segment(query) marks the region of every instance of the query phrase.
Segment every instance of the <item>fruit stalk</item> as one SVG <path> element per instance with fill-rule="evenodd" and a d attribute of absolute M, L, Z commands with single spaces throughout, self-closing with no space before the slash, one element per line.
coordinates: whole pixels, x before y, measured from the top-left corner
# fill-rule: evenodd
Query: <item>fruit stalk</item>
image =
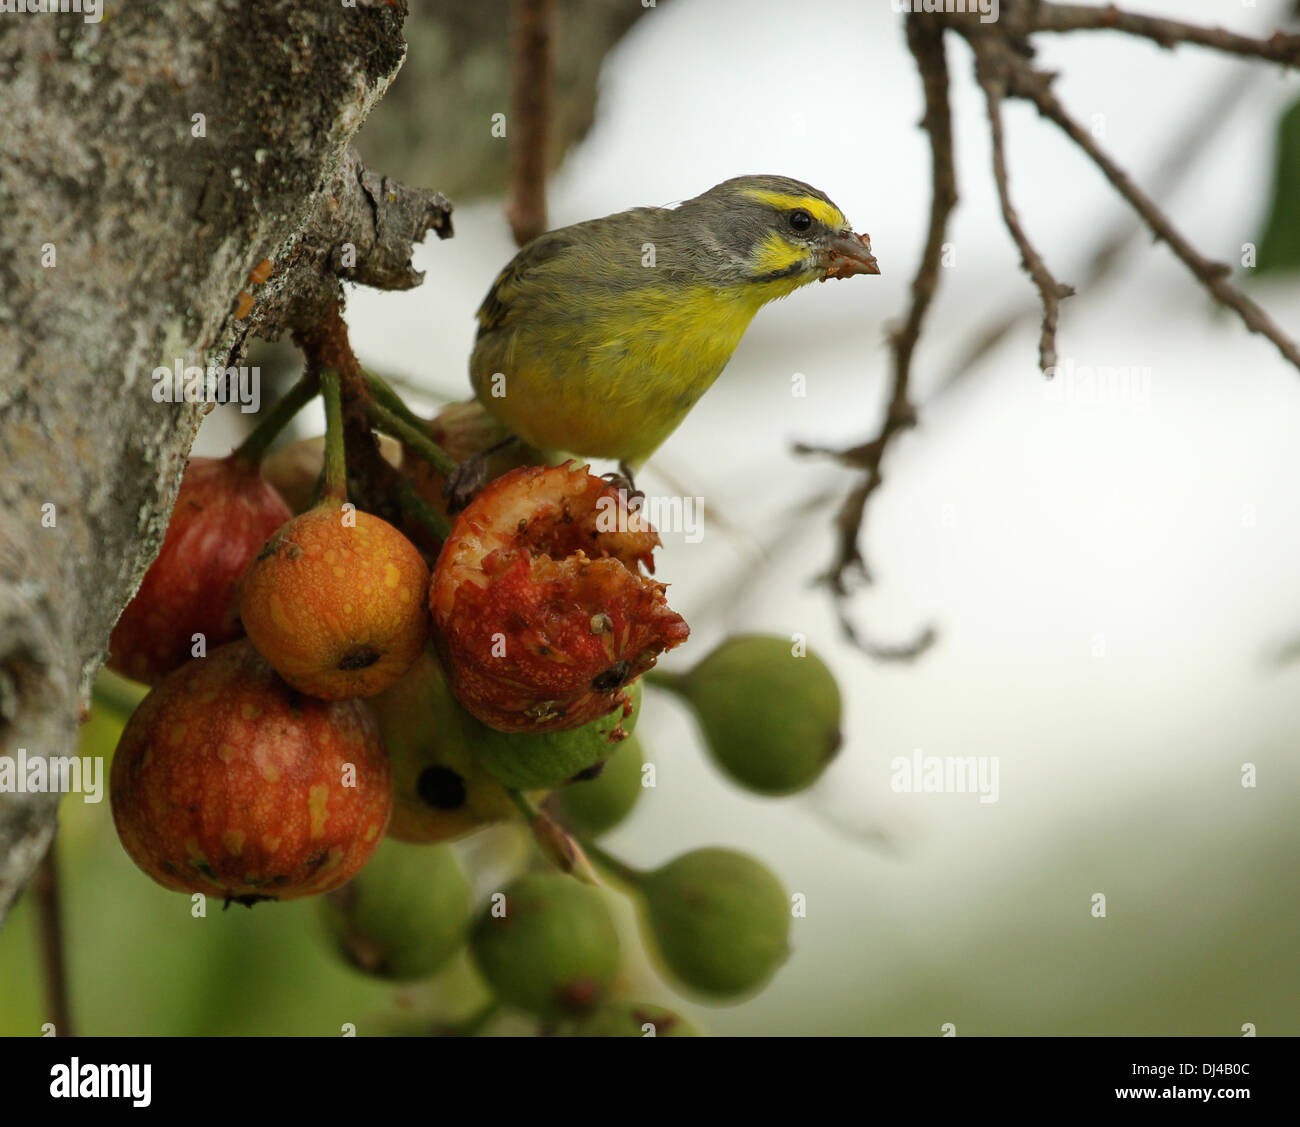
<path fill-rule="evenodd" d="M 413 427 L 422 428 L 426 423 L 409 408 L 398 392 L 383 378 L 369 371 L 363 369 L 362 374 L 373 402 L 383 407 Z"/>
<path fill-rule="evenodd" d="M 441 474 L 450 476 L 457 469 L 458 463 L 444 452 L 421 427 L 412 424 L 387 407 L 372 400 L 367 406 L 368 419 L 375 428 L 400 440 L 415 454 L 428 463 Z"/>
<path fill-rule="evenodd" d="M 680 696 L 686 696 L 688 677 L 685 673 L 672 672 L 655 668 L 643 675 L 646 682 L 656 687 Z"/>
<path fill-rule="evenodd" d="M 302 407 L 319 393 L 319 382 L 309 375 L 305 374 L 276 402 L 233 453 L 236 458 L 250 465 L 258 465 L 271 444 Z"/>
<path fill-rule="evenodd" d="M 346 478 L 346 467 L 339 372 L 334 369 L 326 369 L 319 374 L 326 415 L 326 437 L 325 458 L 322 489 L 322 500 L 345 502 L 347 497 Z"/>
<path fill-rule="evenodd" d="M 396 499 L 403 517 L 421 526 L 439 541 L 445 542 L 451 532 L 451 523 L 427 503 L 409 479 L 402 477 L 397 486 Z"/>
<path fill-rule="evenodd" d="M 593 841 L 584 839 L 581 846 L 599 866 L 607 870 L 621 883 L 633 889 L 638 887 L 644 875 L 641 871 L 615 857 Z"/>
<path fill-rule="evenodd" d="M 542 852 L 557 868 L 590 885 L 599 885 L 599 880 L 583 849 L 571 835 L 521 791 L 508 789 L 508 794 L 527 822 Z"/>

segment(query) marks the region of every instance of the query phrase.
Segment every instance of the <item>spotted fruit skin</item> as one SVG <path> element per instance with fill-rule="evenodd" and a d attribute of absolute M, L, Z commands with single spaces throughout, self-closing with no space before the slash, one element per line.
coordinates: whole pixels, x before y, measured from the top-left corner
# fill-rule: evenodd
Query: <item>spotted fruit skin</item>
<path fill-rule="evenodd" d="M 328 502 L 293 519 L 271 537 L 244 576 L 241 609 L 244 625 L 254 646 L 289 684 L 312 696 L 330 700 L 372 696 L 390 686 L 410 668 L 420 654 L 428 637 L 429 617 L 425 603 L 430 571 L 415 546 L 392 525 L 369 513 Z"/>
<path fill-rule="evenodd" d="M 614 486 L 571 462 L 559 467 L 522 467 L 491 482 L 458 518 L 438 558 L 430 594 L 436 644 L 459 702 L 484 724 L 501 732 L 561 732 L 578 728 L 627 703 L 627 686 L 654 664 L 661 653 L 685 641 L 690 631 L 684 619 L 666 605 L 665 586 L 643 576 L 641 568 L 651 568 L 658 534 L 630 517 L 625 500 Z"/>
<path fill-rule="evenodd" d="M 195 634 L 203 634 L 205 648 L 209 650 L 243 635 L 237 608 L 237 583 L 266 541 L 292 514 L 274 487 L 265 481 L 256 466 L 233 456 L 221 459 L 193 457 L 183 476 L 162 548 L 145 575 L 137 593 L 124 610 L 110 637 L 108 668 L 151 686 L 191 658 Z"/>
<path fill-rule="evenodd" d="M 242 902 L 295 899 L 328 891 L 348 881 L 370 858 L 386 830 L 392 803 L 389 766 L 372 716 L 362 701 L 326 702 L 305 697 L 280 679 L 247 640 L 239 640 L 188 663 L 154 688 L 133 714 L 120 739 L 112 765 L 110 793 L 114 822 L 125 850 L 144 872 L 168 889 Z"/>

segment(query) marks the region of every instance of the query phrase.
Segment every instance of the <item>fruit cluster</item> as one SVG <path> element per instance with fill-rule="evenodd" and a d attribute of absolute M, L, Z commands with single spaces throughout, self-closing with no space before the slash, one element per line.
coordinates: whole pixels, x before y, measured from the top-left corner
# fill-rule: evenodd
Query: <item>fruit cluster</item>
<path fill-rule="evenodd" d="M 389 427 L 402 442 L 381 448 L 411 522 L 401 528 L 348 499 L 339 383 L 323 374 L 328 434 L 263 458 L 272 418 L 227 459 L 191 459 L 161 550 L 112 634 L 109 667 L 154 687 L 126 724 L 111 770 L 111 805 L 121 843 L 140 869 L 169 889 L 245 904 L 330 893 L 320 901 L 325 933 L 348 963 L 366 973 L 404 981 L 438 972 L 465 944 L 497 1002 L 571 1032 L 604 1035 L 691 1035 L 691 1024 L 656 1005 L 616 1000 L 621 941 L 590 860 L 639 902 L 646 940 L 670 978 L 689 992 L 722 1000 L 750 993 L 769 979 L 786 955 L 791 906 L 778 880 L 761 863 L 726 849 L 696 849 L 649 873 L 636 870 L 605 852 L 595 840 L 630 814 L 651 772 L 635 736 L 644 678 L 681 698 L 695 713 L 708 751 L 726 777 L 759 794 L 789 794 L 818 779 L 839 745 L 839 694 L 826 666 L 777 637 L 733 636 L 686 674 L 653 671 L 658 656 L 686 640 L 688 629 L 651 576 L 658 535 L 637 521 L 599 519 L 611 510 L 627 518 L 628 492 L 568 461 L 556 466 L 529 449 L 505 461 L 492 451 L 501 435 L 479 407 L 456 403 L 428 424 L 408 414 Z M 524 820 L 554 871 L 524 871 L 475 913 L 469 882 L 451 842 L 486 826 Z M 492 478 L 450 525 L 443 497 L 449 462 L 424 458 L 429 449 L 467 459 L 492 454 Z"/>

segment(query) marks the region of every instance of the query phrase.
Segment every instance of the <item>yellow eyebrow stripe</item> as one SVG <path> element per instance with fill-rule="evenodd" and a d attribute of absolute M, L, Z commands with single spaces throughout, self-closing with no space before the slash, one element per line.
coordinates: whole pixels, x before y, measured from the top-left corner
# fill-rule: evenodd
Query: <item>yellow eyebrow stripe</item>
<path fill-rule="evenodd" d="M 847 219 L 837 208 L 825 201 L 816 197 L 792 195 L 764 189 L 746 189 L 744 194 L 754 199 L 782 209 L 802 208 L 832 229 L 838 229 L 848 226 Z"/>

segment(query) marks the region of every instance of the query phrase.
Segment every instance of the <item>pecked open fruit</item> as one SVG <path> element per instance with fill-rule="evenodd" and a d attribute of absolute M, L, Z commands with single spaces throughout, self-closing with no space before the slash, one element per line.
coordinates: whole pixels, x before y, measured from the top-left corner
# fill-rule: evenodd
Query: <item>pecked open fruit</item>
<path fill-rule="evenodd" d="M 522 467 L 491 482 L 459 517 L 439 557 L 429 595 L 438 646 L 458 701 L 484 724 L 503 732 L 565 731 L 582 726 L 627 702 L 626 686 L 654 665 L 660 654 L 686 640 L 690 630 L 685 621 L 665 604 L 665 585 L 646 578 L 641 568 L 652 570 L 658 535 L 629 508 L 624 492 L 580 466 L 570 463 L 557 467 Z"/>
<path fill-rule="evenodd" d="M 113 760 L 110 782 L 111 809 L 122 845 L 141 870 L 167 888 L 248 904 L 261 900 L 289 900 L 327 891 L 344 883 L 364 865 L 379 844 L 390 815 L 392 799 L 389 766 L 372 716 L 363 701 L 325 702 L 303 696 L 280 679 L 245 638 L 222 647 L 172 673 L 143 700 L 124 729 Z"/>

